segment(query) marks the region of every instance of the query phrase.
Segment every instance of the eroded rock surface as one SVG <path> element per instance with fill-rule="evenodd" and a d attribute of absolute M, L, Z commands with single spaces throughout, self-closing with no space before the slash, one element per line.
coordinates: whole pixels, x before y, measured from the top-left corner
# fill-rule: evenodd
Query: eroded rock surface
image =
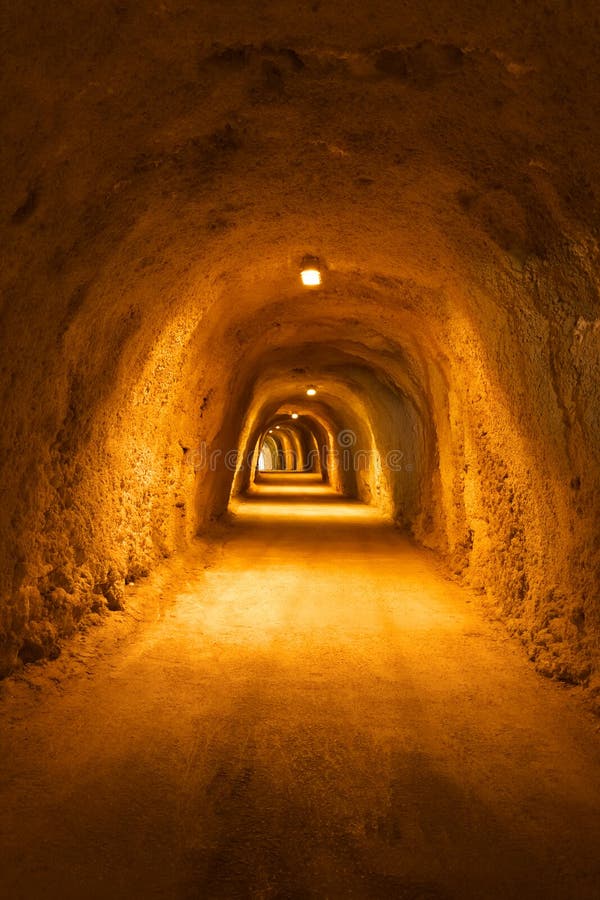
<path fill-rule="evenodd" d="M 314 381 L 322 387 L 311 412 L 331 431 L 352 430 L 365 451 L 383 456 L 399 448 L 407 465 L 398 473 L 373 466 L 354 489 L 389 512 L 420 541 L 443 555 L 450 570 L 480 589 L 546 674 L 600 689 L 597 677 L 600 633 L 599 454 L 598 153 L 598 24 L 594 5 L 481 3 L 390 4 L 208 3 L 46 3 L 30 0 L 3 10 L 2 237 L 2 501 L 0 505 L 0 672 L 58 651 L 59 643 L 87 614 L 120 607 L 123 585 L 148 571 L 226 508 L 234 472 L 224 464 L 206 465 L 207 451 L 249 449 L 268 417 Z M 324 283 L 317 293 L 302 291 L 297 266 L 306 252 L 324 261 Z"/>

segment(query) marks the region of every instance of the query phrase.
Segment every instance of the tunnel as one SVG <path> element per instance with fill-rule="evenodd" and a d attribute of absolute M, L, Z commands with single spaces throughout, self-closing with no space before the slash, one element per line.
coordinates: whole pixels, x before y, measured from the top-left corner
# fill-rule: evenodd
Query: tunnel
<path fill-rule="evenodd" d="M 10 898 L 395 898 L 598 897 L 600 822 L 600 506 L 599 95 L 599 12 L 589 0 L 390 3 L 345 1 L 75 0 L 5 3 L 2 12 L 2 149 L 0 623 L 0 748 L 7 765 L 0 814 L 4 867 L 0 892 Z"/>

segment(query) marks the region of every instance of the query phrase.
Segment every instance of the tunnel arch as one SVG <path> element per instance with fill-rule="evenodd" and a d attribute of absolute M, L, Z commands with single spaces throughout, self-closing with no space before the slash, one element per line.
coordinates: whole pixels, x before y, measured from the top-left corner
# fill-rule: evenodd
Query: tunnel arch
<path fill-rule="evenodd" d="M 262 430 L 252 454 L 252 460 L 249 465 L 251 472 L 257 473 L 265 470 L 260 468 L 257 461 L 260 457 L 264 445 L 268 440 L 276 441 L 278 436 L 282 432 L 292 437 L 294 445 L 292 451 L 294 464 L 291 470 L 304 472 L 313 471 L 321 472 L 320 454 L 318 452 L 318 445 L 312 430 L 305 418 L 288 422 L 286 416 L 279 420 L 276 418 L 269 422 L 266 430 Z M 247 457 L 250 458 L 250 451 Z"/>
<path fill-rule="evenodd" d="M 304 471 L 320 474 L 324 481 L 328 480 L 326 461 L 322 449 L 328 445 L 328 434 L 322 422 L 316 417 L 303 412 L 301 417 L 294 422 L 294 428 L 303 438 L 303 451 Z M 251 480 L 249 476 L 252 470 L 252 464 L 248 469 L 243 465 L 243 449 L 240 453 L 240 465 L 232 482 L 231 491 L 234 495 L 248 489 Z M 270 422 L 276 430 L 277 419 Z"/>
<path fill-rule="evenodd" d="M 422 465 L 420 497 L 400 522 L 487 596 L 543 669 L 560 677 L 587 683 L 598 663 L 600 549 L 596 535 L 599 486 L 597 159 L 593 152 L 597 34 L 583 7 L 567 14 L 534 1 L 516 20 L 491 8 L 468 14 L 449 5 L 409 12 L 349 3 L 345 9 L 298 10 L 292 30 L 280 4 L 267 3 L 260 23 L 239 3 L 187 11 L 131 9 L 123 21 L 107 6 L 90 22 L 84 9 L 35 3 L 35 14 L 18 21 L 5 55 L 7 96 L 24 98 L 10 107 L 3 146 L 3 299 L 0 311 L 4 347 L 2 398 L 4 412 L 0 567 L 2 672 L 37 654 L 45 656 L 100 602 L 119 606 L 124 586 L 201 533 L 227 506 L 235 465 L 229 457 L 245 443 L 244 421 L 269 352 L 316 342 L 354 356 L 415 411 L 406 414 Z M 307 252 L 323 260 L 323 288 L 307 295 L 297 280 L 300 261 Z M 359 423 L 327 411 L 328 435 L 355 425 L 368 452 L 371 409 Z M 64 52 L 64 34 L 80 35 L 95 62 L 93 79 L 83 56 Z"/>
<path fill-rule="evenodd" d="M 265 434 L 261 439 L 260 443 L 258 447 L 259 453 L 259 457 L 257 467 L 257 471 L 270 471 L 277 470 L 278 466 L 278 456 L 280 451 L 276 439 Z"/>
<path fill-rule="evenodd" d="M 274 424 L 272 440 L 277 442 L 278 463 L 277 468 L 283 471 L 294 471 L 297 469 L 298 461 L 300 454 L 299 445 L 295 428 Z M 252 455 L 253 465 L 253 471 L 257 471 L 257 456 L 260 452 L 260 445 L 266 438 L 262 433 L 257 442 Z"/>
<path fill-rule="evenodd" d="M 381 356 L 359 345 L 341 348 L 323 339 L 319 342 L 303 344 L 298 348 L 287 347 L 257 365 L 260 376 L 254 389 L 254 406 L 249 409 L 248 416 L 259 420 L 267 414 L 260 404 L 268 404 L 269 392 L 277 385 L 272 405 L 285 400 L 303 415 L 318 407 L 330 433 L 329 454 L 346 465 L 344 491 L 368 501 L 373 500 L 405 527 L 415 526 L 423 505 L 421 501 L 429 489 L 423 471 L 424 464 L 432 478 L 431 466 L 425 461 L 435 456 L 435 446 L 427 447 L 427 436 L 434 440 L 432 424 L 422 416 L 427 407 L 422 396 L 415 402 L 419 390 L 407 382 L 406 371 L 397 365 L 399 357 L 390 355 L 402 377 L 382 368 Z M 321 384 L 316 398 L 305 397 L 305 382 Z M 247 486 L 248 480 L 238 473 L 234 487 L 234 493 Z M 242 433 L 239 458 L 246 460 L 247 438 Z M 294 363 L 301 359 L 306 363 L 303 367 Z M 373 421 L 378 422 L 374 433 L 372 425 Z"/>

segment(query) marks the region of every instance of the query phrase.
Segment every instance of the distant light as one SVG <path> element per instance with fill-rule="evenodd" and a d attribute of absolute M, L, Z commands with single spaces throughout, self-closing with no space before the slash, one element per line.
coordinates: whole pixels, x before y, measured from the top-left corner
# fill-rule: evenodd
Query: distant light
<path fill-rule="evenodd" d="M 311 387 L 306 390 L 307 397 L 308 396 L 315 396 L 317 392 L 315 388 Z"/>
<path fill-rule="evenodd" d="M 312 268 L 307 269 L 303 269 L 301 273 L 301 279 L 304 286 L 309 287 L 319 286 L 321 283 L 321 274 L 319 270 Z"/>
<path fill-rule="evenodd" d="M 273 429 L 269 429 L 269 432 L 267 433 L 273 433 Z"/>
<path fill-rule="evenodd" d="M 274 427 L 276 427 L 276 429 L 280 429 L 280 426 L 278 425 Z"/>
<path fill-rule="evenodd" d="M 298 414 L 296 413 L 292 413 L 291 416 L 292 419 L 296 419 L 298 418 Z"/>

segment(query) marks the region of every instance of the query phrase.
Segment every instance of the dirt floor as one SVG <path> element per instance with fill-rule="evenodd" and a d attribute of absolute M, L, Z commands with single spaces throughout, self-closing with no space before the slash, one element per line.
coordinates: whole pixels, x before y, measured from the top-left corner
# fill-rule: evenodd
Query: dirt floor
<path fill-rule="evenodd" d="M 271 479 L 257 493 L 235 506 L 235 522 L 214 545 L 199 544 L 145 583 L 129 588 L 128 610 L 74 638 L 57 661 L 28 667 L 1 687 L 0 896 L 9 900 L 123 898 L 412 898 L 552 898 L 585 900 L 600 897 L 600 746 L 597 723 L 581 708 L 577 694 L 539 677 L 501 627 L 484 619 L 475 597 L 442 577 L 432 558 L 409 543 L 371 508 L 339 500 L 309 478 Z"/>

